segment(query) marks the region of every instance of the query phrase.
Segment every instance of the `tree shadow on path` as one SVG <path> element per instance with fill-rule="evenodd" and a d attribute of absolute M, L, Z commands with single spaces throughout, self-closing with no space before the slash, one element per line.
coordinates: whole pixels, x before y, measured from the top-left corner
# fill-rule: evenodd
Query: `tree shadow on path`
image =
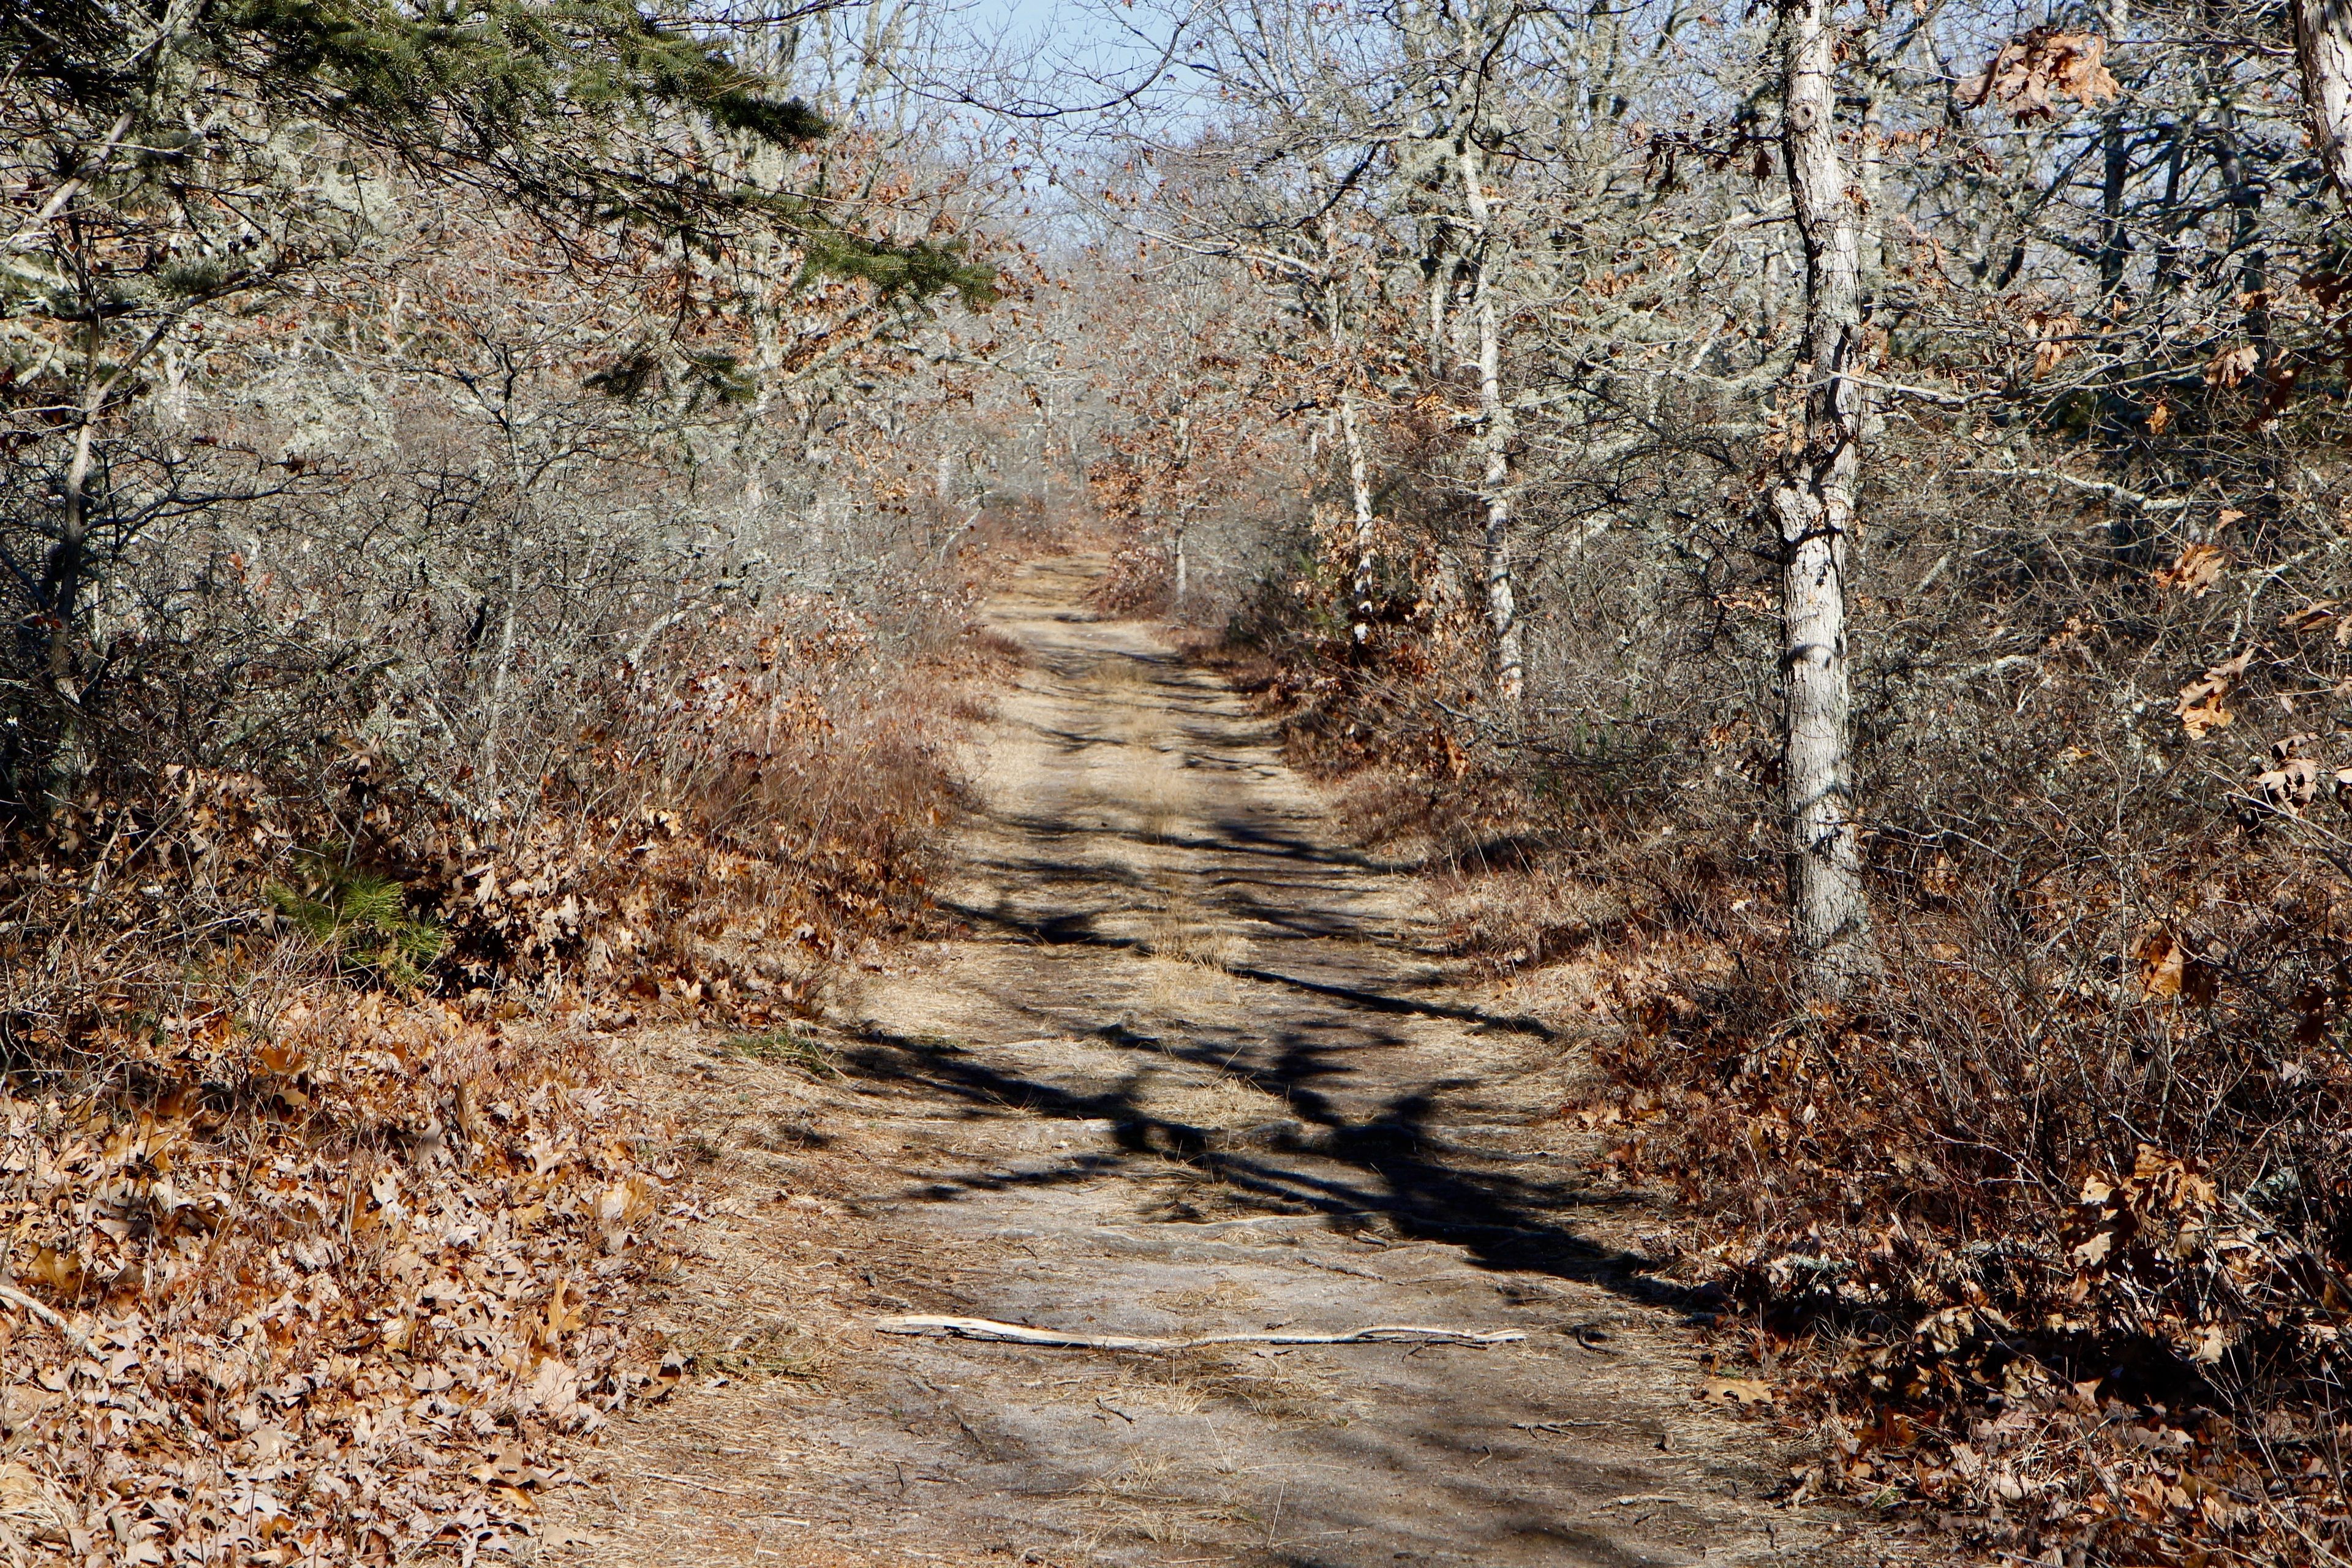
<path fill-rule="evenodd" d="M 1441 1080 L 1398 1089 L 1364 1115 L 1348 1115 L 1318 1085 L 1353 1071 L 1343 1058 L 1386 1042 L 1370 1040 L 1334 1048 L 1293 1029 L 1277 1036 L 1271 1061 L 1248 1068 L 1255 1085 L 1286 1100 L 1293 1116 L 1240 1131 L 1205 1128 L 1152 1111 L 1142 1103 L 1140 1070 L 1101 1088 L 1072 1088 L 987 1058 L 987 1053 L 933 1038 L 908 1037 L 869 1026 L 840 1063 L 857 1077 L 970 1106 L 975 1113 L 1017 1111 L 1069 1121 L 1109 1123 L 1114 1148 L 1055 1159 L 1036 1168 L 977 1170 L 932 1178 L 898 1197 L 949 1203 L 1013 1190 L 1090 1184 L 1110 1178 L 1151 1179 L 1171 1162 L 1220 1183 L 1232 1204 L 1266 1215 L 1319 1215 L 1341 1234 L 1386 1222 L 1403 1237 L 1458 1244 L 1478 1268 L 1595 1285 L 1626 1299 L 1693 1315 L 1713 1310 L 1717 1296 L 1654 1278 L 1658 1260 L 1580 1235 L 1575 1215 L 1637 1203 L 1632 1195 L 1588 1192 L 1567 1181 L 1492 1168 L 1496 1162 L 1454 1150 L 1430 1125 L 1438 1097 L 1467 1082 Z M 1210 1052 L 1170 1046 L 1115 1023 L 1096 1031 L 1096 1039 L 1159 1057 L 1195 1059 Z"/>

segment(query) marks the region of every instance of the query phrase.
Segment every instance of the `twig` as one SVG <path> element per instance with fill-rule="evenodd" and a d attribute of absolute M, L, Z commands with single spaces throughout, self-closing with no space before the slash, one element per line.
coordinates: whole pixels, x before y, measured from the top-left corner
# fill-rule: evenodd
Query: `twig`
<path fill-rule="evenodd" d="M 661 1472 L 646 1471 L 635 1471 L 636 1475 L 642 1478 L 660 1480 L 730 1498 L 740 1498 L 742 1493 L 712 1485 L 687 1477 Z"/>
<path fill-rule="evenodd" d="M 1966 406 L 2000 395 L 1990 390 L 1958 395 L 1938 389 L 1878 381 L 1841 372 L 1833 377 L 1825 377 L 1812 384 L 1816 386 L 1827 385 L 1832 379 L 1899 395 L 1911 397 L 1946 406 Z"/>
<path fill-rule="evenodd" d="M 1051 1347 L 1158 1352 L 1228 1344 L 1329 1345 L 1371 1342 L 1395 1342 L 1485 1347 L 1524 1341 L 1526 1333 L 1514 1330 L 1478 1331 L 1405 1325 L 1377 1325 L 1334 1334 L 1247 1332 L 1175 1340 L 1109 1335 L 1081 1335 L 988 1320 L 957 1317 L 908 1316 L 879 1320 L 875 1326 L 878 1331 L 898 1335 L 950 1337 Z"/>
<path fill-rule="evenodd" d="M 1988 468 L 1959 469 L 1959 473 L 1971 476 L 2038 479 L 2066 485 L 2130 504 L 2147 511 L 2172 510 L 2187 507 L 2190 502 L 2185 498 L 2153 499 L 2115 483 L 2086 479 L 2057 470 L 2034 468 Z"/>
<path fill-rule="evenodd" d="M 1565 1330 L 1580 1348 L 1598 1353 L 1615 1355 L 1621 1352 L 1610 1347 L 1604 1342 L 1596 1342 L 1591 1336 L 1598 1332 L 1605 1341 L 1606 1331 L 1601 1325 L 1587 1322 L 1570 1325 Z"/>
<path fill-rule="evenodd" d="M 87 1334 L 53 1309 L 35 1299 L 10 1287 L 0 1285 L 0 1300 L 20 1307 L 56 1328 L 79 1348 L 86 1350 L 91 1347 L 91 1342 Z"/>

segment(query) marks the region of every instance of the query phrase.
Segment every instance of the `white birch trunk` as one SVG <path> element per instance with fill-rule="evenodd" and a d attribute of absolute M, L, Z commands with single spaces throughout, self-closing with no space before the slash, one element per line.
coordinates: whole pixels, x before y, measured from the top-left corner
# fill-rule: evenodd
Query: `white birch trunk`
<path fill-rule="evenodd" d="M 2294 37 L 2304 80 L 2304 98 L 2315 145 L 2341 200 L 2352 204 L 2352 0 L 2292 0 Z"/>
<path fill-rule="evenodd" d="M 1801 983 L 1816 995 L 1840 995 L 1875 963 L 1853 817 L 1849 733 L 1850 691 L 1846 617 L 1846 570 L 1865 414 L 1864 389 L 1852 379 L 1864 352 L 1859 291 L 1859 222 L 1838 148 L 1835 110 L 1833 0 L 1782 0 L 1784 135 L 1789 181 L 1805 264 L 1804 341 L 1786 409 L 1790 425 L 1770 501 L 1783 564 L 1785 721 L 1783 759 L 1792 943 Z"/>

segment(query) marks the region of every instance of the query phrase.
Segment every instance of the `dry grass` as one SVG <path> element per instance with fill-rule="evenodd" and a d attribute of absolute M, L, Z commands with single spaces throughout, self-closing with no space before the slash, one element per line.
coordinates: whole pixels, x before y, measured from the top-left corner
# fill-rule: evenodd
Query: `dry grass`
<path fill-rule="evenodd" d="M 1222 1073 L 1203 1081 L 1188 1077 L 1150 1085 L 1148 1101 L 1154 1113 L 1185 1125 L 1208 1130 L 1244 1130 L 1282 1121 L 1290 1115 L 1287 1101 L 1242 1077 Z"/>
<path fill-rule="evenodd" d="M 1257 1299 L 1258 1291 L 1237 1281 L 1213 1280 L 1204 1285 L 1156 1292 L 1150 1298 L 1154 1303 L 1173 1312 L 1187 1322 L 1196 1321 L 1213 1312 L 1229 1312 Z"/>
<path fill-rule="evenodd" d="M 831 1345 L 801 1322 L 762 1320 L 731 1332 L 704 1328 L 670 1338 L 668 1346 L 692 1372 L 752 1380 L 779 1378 L 809 1382 L 820 1381 L 835 1358 Z"/>
<path fill-rule="evenodd" d="M 1153 955 L 1207 969 L 1225 972 L 1243 964 L 1249 955 L 1248 940 L 1228 928 L 1213 914 L 1177 894 L 1162 897 L 1147 918 L 1146 949 Z"/>
<path fill-rule="evenodd" d="M 1155 1358 L 1151 1366 L 1137 1375 L 1140 1383 L 1157 1383 L 1213 1404 L 1230 1404 L 1265 1418 L 1311 1425 L 1346 1425 L 1351 1409 L 1342 1383 L 1297 1352 L 1270 1354 L 1225 1347 L 1208 1347 Z"/>
<path fill-rule="evenodd" d="M 1152 956 L 1148 963 L 1145 983 L 1139 994 L 1140 1002 L 1157 1017 L 1181 1020 L 1206 1008 L 1221 1007 L 1231 1003 L 1236 984 L 1223 964 L 1213 965 L 1172 956 Z"/>

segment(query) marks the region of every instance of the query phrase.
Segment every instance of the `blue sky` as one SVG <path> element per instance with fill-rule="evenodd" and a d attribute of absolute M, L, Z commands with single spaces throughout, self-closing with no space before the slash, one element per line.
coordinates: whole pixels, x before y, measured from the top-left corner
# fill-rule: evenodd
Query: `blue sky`
<path fill-rule="evenodd" d="M 1002 24 L 1007 31 L 1050 33 L 1057 19 L 1083 24 L 1084 18 L 1063 0 L 988 0 L 974 10 L 974 17 L 985 25 L 1002 18 Z"/>
<path fill-rule="evenodd" d="M 1065 0 L 964 0 L 954 8 L 966 27 L 983 39 L 1053 44 L 1081 40 L 1093 31 L 1097 20 L 1089 7 Z"/>
<path fill-rule="evenodd" d="M 1139 47 L 1134 33 L 1118 24 L 1111 0 L 963 0 L 958 10 L 966 26 L 982 39 L 1019 47 L 1028 58 L 1047 65 L 1064 61 L 1087 68 L 1115 71 L 1126 57 L 1143 64 L 1153 57 Z M 1136 24 L 1153 36 L 1165 36 L 1169 6 L 1146 0 L 1131 12 Z"/>

